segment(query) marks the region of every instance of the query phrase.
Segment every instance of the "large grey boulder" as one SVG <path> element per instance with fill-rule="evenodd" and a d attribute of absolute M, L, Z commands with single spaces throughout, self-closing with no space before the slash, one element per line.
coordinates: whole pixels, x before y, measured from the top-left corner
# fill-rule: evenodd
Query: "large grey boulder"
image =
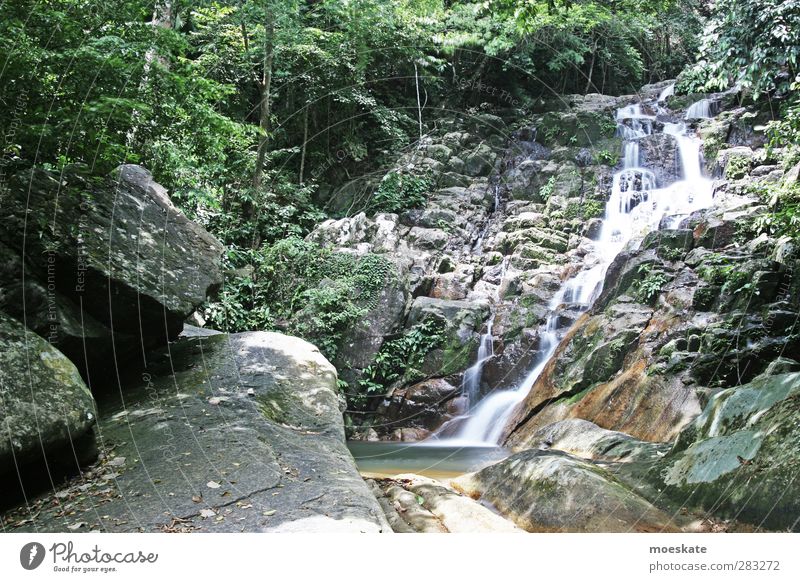
<path fill-rule="evenodd" d="M 74 468 L 94 453 L 92 429 L 96 421 L 96 412 L 93 398 L 73 363 L 39 336 L 26 330 L 19 322 L 0 312 L 0 479 L 16 479 L 16 472 L 26 473 L 28 469 L 44 471 L 46 461 L 51 473 L 57 473 L 69 467 Z"/>
<path fill-rule="evenodd" d="M 654 451 L 657 445 L 636 439 L 627 434 L 602 428 L 591 422 L 576 418 L 569 418 L 543 427 L 534 433 L 528 442 L 535 448 L 559 450 L 584 459 L 604 461 L 628 461 L 641 456 L 648 456 Z"/>
<path fill-rule="evenodd" d="M 123 402 L 109 404 L 97 426 L 104 446 L 102 461 L 78 480 L 55 492 L 59 505 L 44 497 L 38 517 L 21 528 L 40 531 L 96 530 L 116 532 L 151 531 L 284 531 L 369 532 L 390 531 L 381 510 L 359 474 L 345 443 L 336 371 L 314 346 L 299 338 L 264 332 L 185 338 L 170 346 L 169 353 L 151 365 L 137 386 L 127 391 Z M 3 523 L 17 523 L 17 514 L 3 516 Z"/>
<path fill-rule="evenodd" d="M 527 450 L 475 473 L 458 478 L 452 483 L 463 493 L 490 503 L 504 515 L 528 532 L 611 532 L 672 531 L 676 529 L 670 518 L 609 473 L 596 465 L 561 452 L 551 451 Z"/>
<path fill-rule="evenodd" d="M 143 358 L 142 350 L 163 344 L 180 334 L 183 320 L 221 284 L 221 244 L 205 230 L 185 217 L 171 202 L 165 189 L 154 181 L 148 171 L 136 165 L 122 165 L 107 178 L 92 176 L 84 167 L 74 166 L 57 175 L 36 169 L 13 176 L 4 195 L 4 212 L 0 241 L 4 243 L 2 281 L 3 291 L 21 299 L 18 286 L 22 280 L 35 291 L 23 301 L 6 300 L 3 309 L 30 322 L 35 332 L 45 336 L 79 366 L 100 362 L 107 368 L 109 359 Z M 84 346 L 83 339 L 88 337 L 91 345 Z M 17 264 L 10 259 L 17 254 Z"/>

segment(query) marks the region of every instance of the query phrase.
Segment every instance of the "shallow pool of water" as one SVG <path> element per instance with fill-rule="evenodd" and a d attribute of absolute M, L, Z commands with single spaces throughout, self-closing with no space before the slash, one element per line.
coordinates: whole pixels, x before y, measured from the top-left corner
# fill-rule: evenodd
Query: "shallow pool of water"
<path fill-rule="evenodd" d="M 390 477 L 404 473 L 413 473 L 439 479 L 456 477 L 462 474 L 478 470 L 503 459 L 510 454 L 506 449 L 492 446 L 437 446 L 429 444 L 419 445 L 412 443 L 374 442 L 351 441 L 347 443 L 361 473 L 376 476 Z"/>

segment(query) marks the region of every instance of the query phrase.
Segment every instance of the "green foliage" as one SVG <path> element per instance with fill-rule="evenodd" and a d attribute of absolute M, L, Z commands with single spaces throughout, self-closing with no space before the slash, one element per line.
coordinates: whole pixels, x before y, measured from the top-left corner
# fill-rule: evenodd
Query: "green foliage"
<path fill-rule="evenodd" d="M 384 177 L 376 191 L 371 198 L 366 208 L 370 213 L 385 212 L 390 212 L 394 213 L 409 209 L 423 207 L 426 201 L 426 195 L 431 189 L 434 182 L 426 175 L 420 176 L 399 172 L 391 172 Z"/>
<path fill-rule="evenodd" d="M 360 256 L 338 252 L 298 238 L 288 238 L 258 250 L 236 249 L 228 253 L 229 275 L 218 299 L 205 305 L 203 311 L 211 327 L 232 332 L 259 329 L 281 329 L 314 342 L 326 357 L 334 359 L 344 332 L 359 323 L 368 311 L 375 308 L 381 292 L 393 272 L 391 264 L 382 256 L 371 254 Z"/>
<path fill-rule="evenodd" d="M 602 217 L 605 212 L 605 205 L 601 202 L 597 200 L 585 200 L 582 205 L 582 217 L 586 219 Z"/>
<path fill-rule="evenodd" d="M 544 201 L 548 201 L 553 192 L 555 187 L 556 180 L 556 176 L 551 176 L 548 181 L 540 188 L 539 193 L 539 197 Z"/>
<path fill-rule="evenodd" d="M 800 63 L 800 10 L 795 0 L 716 0 L 713 5 L 713 11 L 705 29 L 697 63 L 681 76 L 678 89 L 684 92 L 697 92 L 717 90 L 738 82 L 757 98 L 764 92 L 776 90 L 786 92 L 790 84 L 798 79 Z"/>
<path fill-rule="evenodd" d="M 418 131 L 412 112 L 417 100 L 412 79 L 416 66 L 428 91 L 435 92 L 442 64 L 425 29 L 427 20 L 440 12 L 440 2 L 398 0 L 328 0 L 314 4 L 291 0 L 258 0 L 186 3 L 169 0 L 155 4 L 141 0 L 111 3 L 94 0 L 56 0 L 32 7 L 28 0 L 10 0 L 3 4 L 4 19 L 0 23 L 0 53 L 4 64 L 0 72 L 0 132 L 4 137 L 0 160 L 22 166 L 35 163 L 58 170 L 73 162 L 86 162 L 95 173 L 105 173 L 122 162 L 143 163 L 183 209 L 228 244 L 255 247 L 284 237 L 303 234 L 324 216 L 313 202 L 317 188 L 324 181 L 339 182 L 356 168 L 376 166 L 390 158 Z M 253 186 L 257 147 L 265 138 L 268 145 L 261 184 Z M 272 77 L 265 130 L 259 119 L 265 73 Z M 336 163 L 329 163 L 332 151 L 339 152 Z"/>
<path fill-rule="evenodd" d="M 598 217 L 603 216 L 605 209 L 604 204 L 599 201 L 590 199 L 579 203 L 569 203 L 563 213 L 564 218 L 575 219 L 577 218 L 586 220 Z"/>
<path fill-rule="evenodd" d="M 751 185 L 751 192 L 757 194 L 769 205 L 770 211 L 757 217 L 753 225 L 754 235 L 765 233 L 775 237 L 788 236 L 796 240 L 800 239 L 800 184 L 779 184 L 759 183 Z"/>
<path fill-rule="evenodd" d="M 425 356 L 432 350 L 441 346 L 445 339 L 445 322 L 437 318 L 427 318 L 404 333 L 401 337 L 385 342 L 381 348 L 374 362 L 365 369 L 359 384 L 359 392 L 353 401 L 363 405 L 368 397 L 385 393 L 390 385 L 400 380 L 411 382 L 424 378 L 418 368 L 423 364 Z"/>
<path fill-rule="evenodd" d="M 600 164 L 611 166 L 616 166 L 619 162 L 619 157 L 620 157 L 618 153 L 611 152 L 606 149 L 598 151 L 595 155 L 595 163 Z"/>
<path fill-rule="evenodd" d="M 696 35 L 701 27 L 696 7 L 692 4 L 675 0 L 620 0 L 616 2 L 543 0 L 492 0 L 471 11 L 473 22 L 471 26 L 461 25 L 473 30 L 472 43 L 484 46 L 487 53 L 504 57 L 502 70 L 517 68 L 536 75 L 548 89 L 563 93 L 591 91 L 616 93 L 635 90 L 647 79 L 658 79 L 676 75 L 691 58 L 697 47 Z"/>
<path fill-rule="evenodd" d="M 662 271 L 654 270 L 650 263 L 639 266 L 638 274 L 645 275 L 642 279 L 637 280 L 634 285 L 634 297 L 639 301 L 646 304 L 652 303 L 660 294 L 665 285 L 670 281 L 669 276 Z"/>
<path fill-rule="evenodd" d="M 729 159 L 725 169 L 725 177 L 729 179 L 739 179 L 744 177 L 750 169 L 751 163 L 748 157 L 742 156 L 734 156 Z"/>
<path fill-rule="evenodd" d="M 682 259 L 686 254 L 686 250 L 681 247 L 670 248 L 669 246 L 665 248 L 658 248 L 658 254 L 665 259 L 670 261 L 674 261 Z"/>

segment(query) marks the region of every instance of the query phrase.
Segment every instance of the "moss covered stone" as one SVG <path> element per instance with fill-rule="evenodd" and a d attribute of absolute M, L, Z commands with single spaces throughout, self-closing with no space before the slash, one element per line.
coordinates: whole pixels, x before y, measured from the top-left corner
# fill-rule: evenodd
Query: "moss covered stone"
<path fill-rule="evenodd" d="M 66 460 L 74 468 L 76 453 L 79 461 L 85 461 L 83 450 L 72 453 L 72 445 L 86 447 L 84 436 L 91 436 L 96 417 L 94 400 L 74 364 L 61 353 L 36 334 L 25 330 L 21 323 L 0 313 L 0 423 L 0 474 L 9 475 L 15 472 L 17 467 L 44 463 L 44 458 L 50 464 Z"/>
<path fill-rule="evenodd" d="M 797 517 L 800 513 L 800 485 L 794 477 L 800 469 L 800 426 L 797 421 L 797 412 L 800 408 L 800 373 L 791 373 L 772 376 L 762 376 L 747 385 L 724 390 L 711 397 L 702 414 L 681 432 L 671 453 L 659 462 L 659 474 L 667 493 L 675 499 L 706 509 L 713 508 L 722 515 L 734 516 L 773 528 L 788 528 L 796 530 L 800 527 Z"/>

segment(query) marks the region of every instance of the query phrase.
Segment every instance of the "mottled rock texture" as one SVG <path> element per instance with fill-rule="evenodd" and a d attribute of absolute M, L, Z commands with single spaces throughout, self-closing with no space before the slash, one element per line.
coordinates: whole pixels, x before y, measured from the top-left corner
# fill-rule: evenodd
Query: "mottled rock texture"
<path fill-rule="evenodd" d="M 41 511 L 30 524 L 25 509 L 3 516 L 4 524 L 22 523 L 20 530 L 68 531 L 72 529 L 110 531 L 286 531 L 369 532 L 390 531 L 382 511 L 359 474 L 344 441 L 344 429 L 334 367 L 310 344 L 298 338 L 264 332 L 184 338 L 150 366 L 137 385 L 127 391 L 122 402 L 107 404 L 97 429 L 103 445 L 103 459 L 80 480 L 69 484 L 55 496 L 68 510 L 65 514 L 47 498 L 41 501 Z"/>
<path fill-rule="evenodd" d="M 138 365 L 144 365 L 144 350 L 164 344 L 179 335 L 185 318 L 221 284 L 221 244 L 198 225 L 188 220 L 171 202 L 165 189 L 153 181 L 149 171 L 134 165 L 122 165 L 108 177 L 96 177 L 80 166 L 71 166 L 59 175 L 36 169 L 12 176 L 3 197 L 4 213 L 0 230 L 3 300 L 3 310 L 26 321 L 29 327 L 52 342 L 83 370 L 93 367 L 98 376 L 111 371 L 113 364 L 135 359 Z"/>
<path fill-rule="evenodd" d="M 73 363 L 39 336 L 25 329 L 21 323 L 0 312 L 0 480 L 5 481 L 4 489 L 12 489 L 18 472 L 26 473 L 30 470 L 40 472 L 49 469 L 54 473 L 75 467 L 91 458 L 95 452 L 93 431 L 97 413 L 93 398 Z"/>

